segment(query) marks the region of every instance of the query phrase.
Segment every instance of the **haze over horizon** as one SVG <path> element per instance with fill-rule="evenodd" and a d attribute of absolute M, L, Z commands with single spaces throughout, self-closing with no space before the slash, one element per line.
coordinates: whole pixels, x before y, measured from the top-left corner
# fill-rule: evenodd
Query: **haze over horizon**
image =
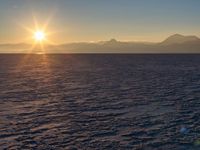
<path fill-rule="evenodd" d="M 112 39 L 108 41 L 92 42 L 85 42 L 69 43 L 52 45 L 49 43 L 43 44 L 42 40 L 46 36 L 41 33 L 36 32 L 36 40 L 39 41 L 34 44 L 21 43 L 15 44 L 0 44 L 0 53 L 34 53 L 39 54 L 58 53 L 56 54 L 63 53 L 200 53 L 200 38 L 196 36 L 175 34 L 168 37 L 166 39 L 161 42 L 154 43 L 146 42 L 129 42 L 117 41 L 116 39 Z"/>
<path fill-rule="evenodd" d="M 199 5 L 200 7 L 200 1 L 192 0 L 191 1 L 185 0 L 171 0 L 167 1 L 161 0 L 154 0 L 150 1 L 144 0 L 124 0 L 96 1 L 98 0 L 93 1 L 87 0 L 83 1 L 79 0 L 74 1 L 56 0 L 45 0 L 41 1 L 37 0 L 32 1 L 30 0 L 0 0 L 0 18 L 1 22 L 0 31 L 0 43 L 31 43 L 32 39 L 27 39 L 31 36 L 23 27 L 34 28 L 34 18 L 38 23 L 41 26 L 48 23 L 46 31 L 53 33 L 47 37 L 56 44 L 64 43 L 79 42 L 104 41 L 114 38 L 120 41 L 137 41 L 160 42 L 170 35 L 177 33 L 185 35 L 195 35 L 200 36 L 199 28 L 200 24 L 199 14 L 200 12 Z"/>

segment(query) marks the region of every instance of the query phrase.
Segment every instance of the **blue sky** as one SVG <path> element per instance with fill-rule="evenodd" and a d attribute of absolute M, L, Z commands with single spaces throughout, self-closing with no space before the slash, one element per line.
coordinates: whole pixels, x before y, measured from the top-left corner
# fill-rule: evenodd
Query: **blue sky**
<path fill-rule="evenodd" d="M 200 0 L 0 0 L 0 17 L 1 21 L 0 30 L 0 43 L 22 42 L 29 33 L 21 27 L 22 23 L 24 26 L 33 27 L 33 14 L 41 25 L 51 16 L 51 20 L 48 26 L 48 30 L 56 32 L 51 38 L 58 43 L 81 41 L 90 41 L 107 40 L 111 38 L 116 38 L 120 40 L 139 41 L 160 41 L 167 36 L 175 33 L 186 34 L 193 34 L 200 36 Z"/>

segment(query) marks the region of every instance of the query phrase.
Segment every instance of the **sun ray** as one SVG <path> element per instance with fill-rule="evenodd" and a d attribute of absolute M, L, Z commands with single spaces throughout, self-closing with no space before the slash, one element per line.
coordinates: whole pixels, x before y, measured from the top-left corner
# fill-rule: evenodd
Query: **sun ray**
<path fill-rule="evenodd" d="M 34 22 L 35 30 L 38 30 L 39 29 L 39 25 L 37 20 L 34 14 L 32 12 L 32 17 Z"/>
<path fill-rule="evenodd" d="M 31 33 L 34 33 L 34 29 L 28 27 L 22 24 L 19 24 L 19 26 L 20 26 L 27 31 Z"/>
<path fill-rule="evenodd" d="M 42 27 L 43 30 L 47 29 L 48 26 L 53 16 L 49 16 Z"/>
<path fill-rule="evenodd" d="M 49 29 L 48 27 L 50 23 L 51 22 L 54 15 L 53 14 L 46 18 L 46 21 L 42 23 L 38 21 L 38 20 L 35 14 L 32 11 L 32 19 L 33 25 L 31 26 L 25 25 L 21 23 L 18 23 L 23 29 L 27 31 L 27 33 L 30 33 L 30 36 L 28 36 L 25 38 L 24 39 L 24 43 L 31 43 L 30 49 L 29 47 L 27 51 L 27 52 L 34 53 L 39 53 L 37 52 L 45 53 L 46 49 L 50 48 L 49 47 L 49 45 L 56 45 L 56 43 L 51 40 L 50 37 L 53 35 L 59 33 L 54 31 L 49 31 Z"/>

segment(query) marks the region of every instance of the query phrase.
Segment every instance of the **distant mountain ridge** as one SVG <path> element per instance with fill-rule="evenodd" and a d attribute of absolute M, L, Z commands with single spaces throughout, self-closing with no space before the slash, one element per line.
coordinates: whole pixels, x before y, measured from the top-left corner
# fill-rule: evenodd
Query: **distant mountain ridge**
<path fill-rule="evenodd" d="M 186 36 L 178 34 L 175 34 L 171 36 L 166 39 L 161 43 L 167 45 L 174 44 L 179 44 L 189 42 L 200 42 L 200 39 L 196 36 Z"/>
<path fill-rule="evenodd" d="M 95 43 L 89 43 L 85 42 L 79 43 L 70 43 L 58 45 L 46 45 L 45 48 L 45 52 L 48 53 L 200 53 L 200 39 L 196 36 L 186 36 L 178 34 L 173 34 L 175 35 L 170 36 L 163 41 L 158 43 L 142 42 L 127 42 L 117 41 L 116 39 L 112 39 L 108 41 L 103 41 Z M 24 43 L 20 43 L 18 44 L 0 44 L 0 53 L 35 53 L 39 51 L 40 51 L 38 47 L 33 50 L 31 50 L 32 45 Z"/>

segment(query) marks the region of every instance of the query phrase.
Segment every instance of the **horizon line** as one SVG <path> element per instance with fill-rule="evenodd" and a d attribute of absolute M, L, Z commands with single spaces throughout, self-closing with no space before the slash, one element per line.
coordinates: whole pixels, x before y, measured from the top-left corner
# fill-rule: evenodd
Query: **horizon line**
<path fill-rule="evenodd" d="M 168 38 L 175 35 L 178 35 L 186 37 L 189 36 L 194 36 L 198 38 L 200 37 L 196 35 L 185 35 L 177 33 L 173 34 L 172 34 L 166 37 L 162 40 L 158 41 L 154 41 L 140 40 L 119 40 L 115 38 L 110 38 L 109 40 L 105 40 L 91 41 L 77 41 L 65 42 L 54 44 L 44 44 L 47 45 L 61 45 L 70 44 L 85 43 L 92 43 L 96 44 L 94 43 L 107 42 L 113 40 L 118 41 L 116 42 L 132 43 L 150 43 L 154 44 L 161 43 Z M 0 45 L 9 45 L 13 44 L 11 45 L 24 44 L 33 44 L 30 42 L 15 42 L 11 43 L 7 42 L 0 42 Z"/>

